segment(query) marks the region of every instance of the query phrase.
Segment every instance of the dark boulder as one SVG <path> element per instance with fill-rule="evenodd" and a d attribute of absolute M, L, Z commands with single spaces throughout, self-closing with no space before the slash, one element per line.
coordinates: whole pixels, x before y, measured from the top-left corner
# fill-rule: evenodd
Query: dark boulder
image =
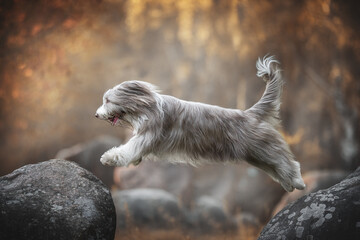
<path fill-rule="evenodd" d="M 114 205 L 109 190 L 101 181 L 88 171 L 69 161 L 61 160 L 51 160 L 41 163 L 24 166 L 7 175 L 0 178 L 0 239 L 114 239 L 116 223 L 116 218 Z"/>
<path fill-rule="evenodd" d="M 118 146 L 122 143 L 120 140 L 111 136 L 101 136 L 92 140 L 84 143 L 80 143 L 68 148 L 60 150 L 56 155 L 55 158 L 60 159 L 65 159 L 76 162 L 82 167 L 88 170 L 103 181 L 110 188 L 113 184 L 113 177 L 114 167 L 105 166 L 101 164 L 100 159 L 103 153 L 113 147 Z"/>
<path fill-rule="evenodd" d="M 169 229 L 174 227 L 178 227 L 182 219 L 182 213 L 177 200 L 173 195 L 163 190 L 157 189 L 135 189 L 131 190 L 126 190 L 114 192 L 113 197 L 117 215 L 117 225 L 119 229 L 124 229 L 128 230 L 132 228 L 140 228 L 144 227 L 154 229 Z"/>
<path fill-rule="evenodd" d="M 318 191 L 304 196 L 296 201 L 288 205 L 275 216 L 271 220 L 264 228 L 259 238 L 260 240 L 287 239 L 324 239 L 328 240 L 349 239 L 360 239 L 360 167 L 355 172 L 339 183 L 327 189 Z"/>

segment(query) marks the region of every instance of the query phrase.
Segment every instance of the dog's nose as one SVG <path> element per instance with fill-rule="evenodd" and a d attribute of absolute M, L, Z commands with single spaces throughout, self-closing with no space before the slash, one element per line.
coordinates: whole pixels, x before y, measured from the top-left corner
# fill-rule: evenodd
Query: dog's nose
<path fill-rule="evenodd" d="M 95 113 L 95 117 L 98 118 L 99 118 L 99 114 L 97 113 Z"/>

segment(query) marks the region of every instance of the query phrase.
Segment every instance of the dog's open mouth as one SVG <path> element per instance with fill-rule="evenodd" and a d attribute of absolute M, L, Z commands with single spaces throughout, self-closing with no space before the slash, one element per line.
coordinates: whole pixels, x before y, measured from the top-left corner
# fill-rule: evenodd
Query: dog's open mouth
<path fill-rule="evenodd" d="M 126 112 L 122 111 L 121 114 L 115 115 L 108 118 L 108 120 L 111 124 L 112 125 L 114 126 L 115 125 L 124 117 L 125 113 Z"/>
<path fill-rule="evenodd" d="M 116 123 L 119 121 L 119 117 L 115 116 L 111 117 L 108 119 L 111 123 L 113 126 L 117 124 Z"/>

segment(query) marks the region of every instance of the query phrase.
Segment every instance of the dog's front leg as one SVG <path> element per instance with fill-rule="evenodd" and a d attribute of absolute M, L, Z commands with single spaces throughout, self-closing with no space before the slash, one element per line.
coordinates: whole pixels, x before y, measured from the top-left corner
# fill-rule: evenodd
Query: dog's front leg
<path fill-rule="evenodd" d="M 140 138 L 135 136 L 134 137 L 130 139 L 127 143 L 118 147 L 115 147 L 109 150 L 102 155 L 100 160 L 103 165 L 114 166 L 129 166 L 131 163 L 138 164 L 140 163 L 142 158 L 142 154 L 144 147 Z"/>

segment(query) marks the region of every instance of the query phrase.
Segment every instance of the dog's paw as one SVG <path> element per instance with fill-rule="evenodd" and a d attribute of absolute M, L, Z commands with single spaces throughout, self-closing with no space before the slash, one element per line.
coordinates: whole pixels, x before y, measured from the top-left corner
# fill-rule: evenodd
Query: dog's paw
<path fill-rule="evenodd" d="M 105 153 L 101 156 L 100 161 L 103 165 L 112 166 L 117 166 L 117 163 L 115 159 L 115 156 L 110 156 L 109 154 Z"/>
<path fill-rule="evenodd" d="M 306 186 L 303 181 L 301 177 L 297 177 L 290 180 L 289 179 L 286 181 L 284 180 L 280 181 L 280 183 L 284 189 L 288 192 L 292 192 L 295 189 L 304 190 Z"/>
<path fill-rule="evenodd" d="M 300 177 L 296 178 L 294 178 L 293 181 L 293 186 L 297 189 L 302 190 L 306 188 L 306 186 L 302 178 Z"/>
<path fill-rule="evenodd" d="M 281 186 L 288 192 L 293 192 L 295 188 L 293 187 L 295 186 L 293 186 L 287 182 L 283 181 L 279 183 L 281 184 Z"/>
<path fill-rule="evenodd" d="M 116 148 L 113 148 L 106 152 L 101 156 L 100 161 L 103 165 L 112 166 L 123 166 L 125 165 L 120 153 L 118 152 Z"/>

